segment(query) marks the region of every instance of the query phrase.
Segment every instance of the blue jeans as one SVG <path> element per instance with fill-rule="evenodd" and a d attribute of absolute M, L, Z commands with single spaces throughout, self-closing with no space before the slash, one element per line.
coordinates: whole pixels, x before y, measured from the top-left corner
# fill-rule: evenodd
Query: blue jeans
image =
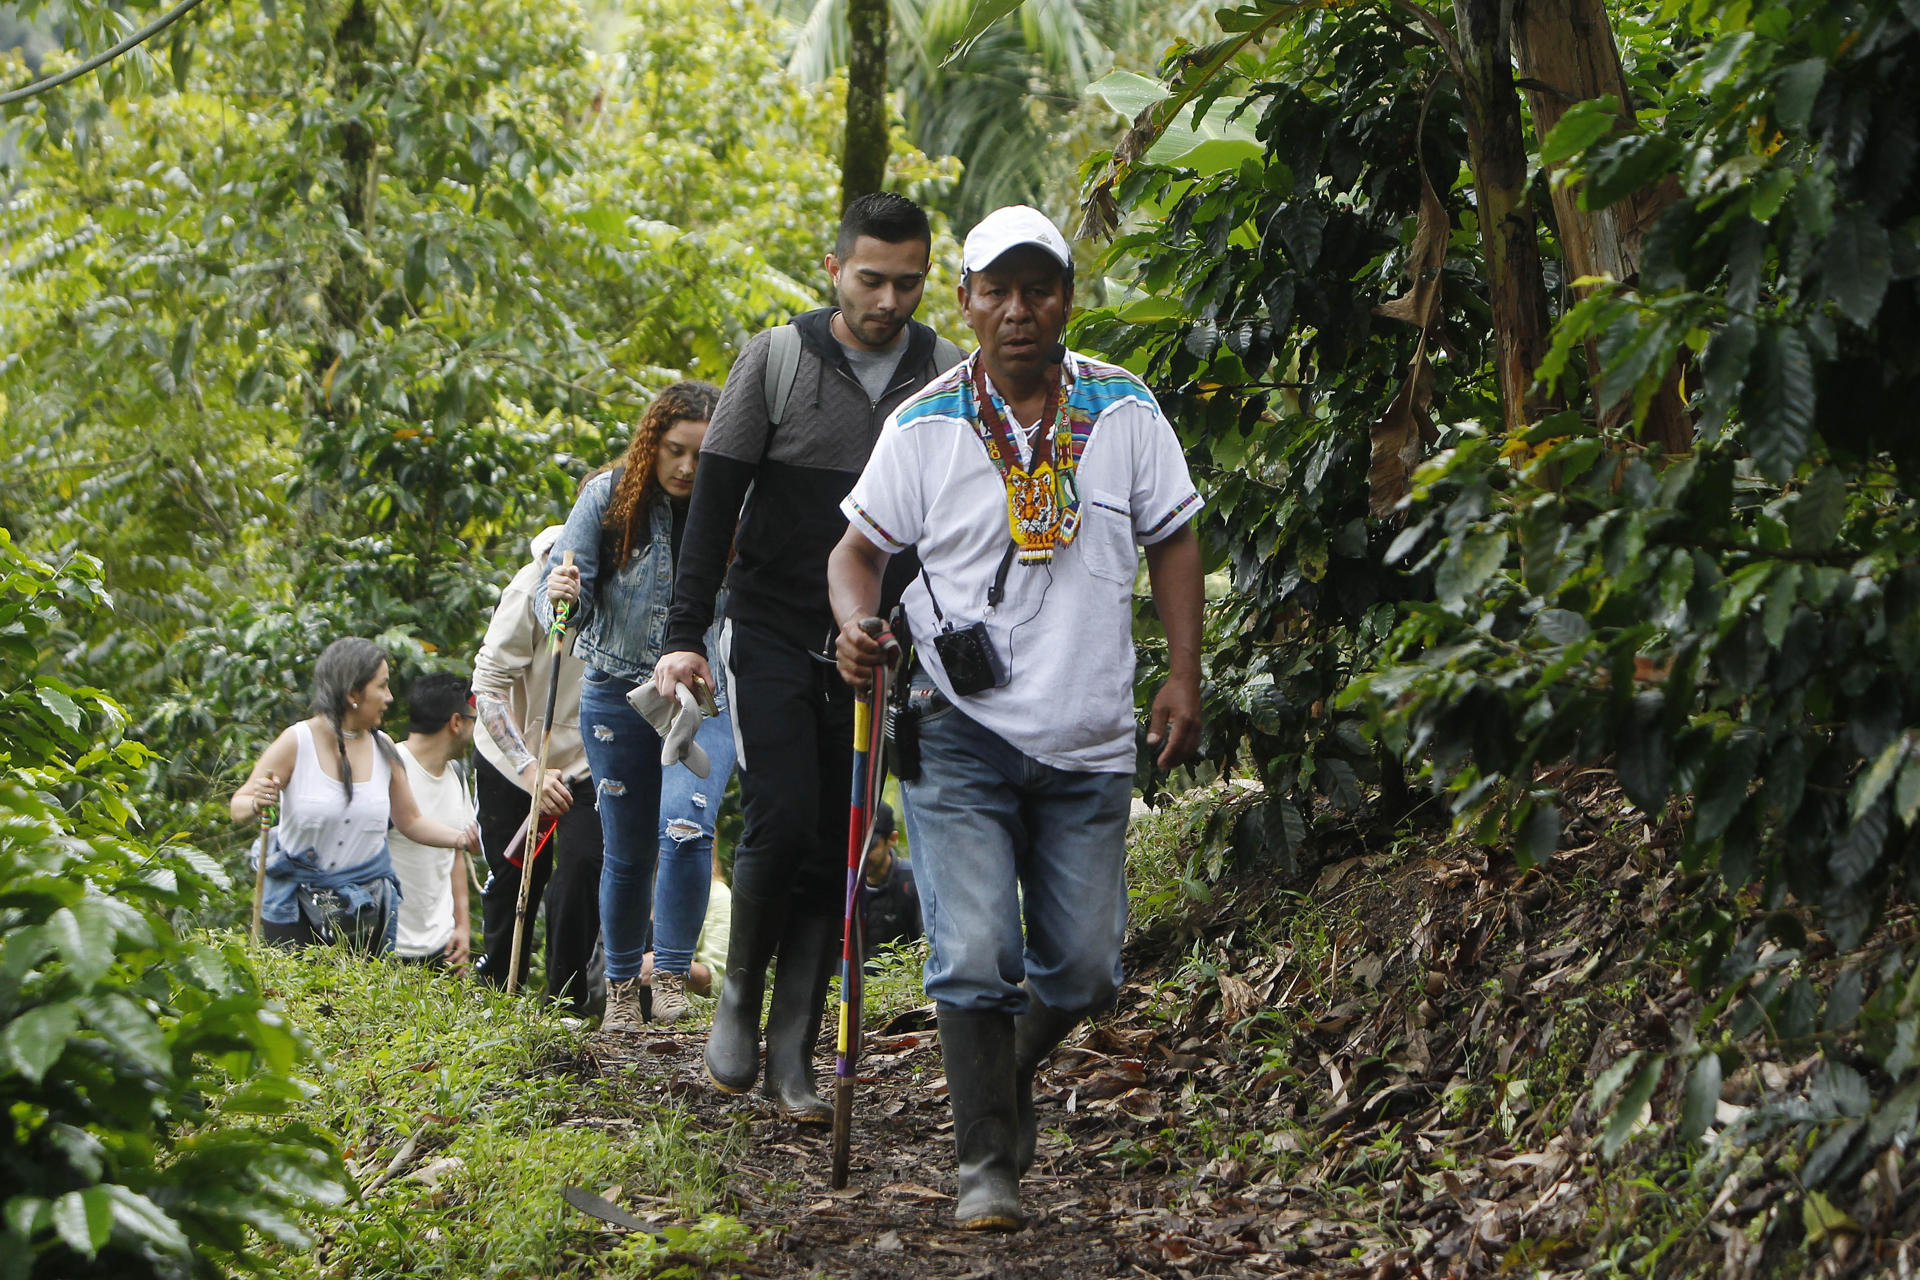
<path fill-rule="evenodd" d="M 607 981 L 623 981 L 640 975 L 647 944 L 657 844 L 658 816 L 661 787 L 660 738 L 625 699 L 635 683 L 589 667 L 582 684 L 580 724 L 586 757 L 595 783 L 595 801 L 604 840 L 599 902 Z M 700 923 L 697 915 L 691 927 L 697 932 Z"/>
<path fill-rule="evenodd" d="M 1036 761 L 937 698 L 921 720 L 921 778 L 902 785 L 906 824 L 930 947 L 925 969 L 925 992 L 942 1006 L 965 1010 L 1023 1012 L 1028 1001 L 1023 978 L 1034 996 L 1055 1009 L 1074 1011 L 1103 1007 L 1113 999 L 1122 980 L 1121 951 L 1126 925 L 1125 843 L 1132 775 L 1066 771 Z"/>
<path fill-rule="evenodd" d="M 658 869 L 654 892 L 655 932 L 655 969 L 684 975 L 689 969 L 707 907 L 712 876 L 711 861 L 717 817 L 734 766 L 736 751 L 730 715 L 725 711 L 702 722 L 695 740 L 709 757 L 710 776 L 700 780 L 682 763 L 663 770 L 659 808 Z"/>

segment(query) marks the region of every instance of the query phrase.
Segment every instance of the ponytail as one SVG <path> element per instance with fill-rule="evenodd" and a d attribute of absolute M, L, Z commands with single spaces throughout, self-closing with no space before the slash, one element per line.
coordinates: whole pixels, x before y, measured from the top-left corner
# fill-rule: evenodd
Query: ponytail
<path fill-rule="evenodd" d="M 337 715 L 326 715 L 328 722 L 334 734 L 338 759 L 340 779 L 343 785 L 347 804 L 350 806 L 353 798 L 353 787 L 351 765 L 348 755 L 345 738 L 340 719 Z"/>

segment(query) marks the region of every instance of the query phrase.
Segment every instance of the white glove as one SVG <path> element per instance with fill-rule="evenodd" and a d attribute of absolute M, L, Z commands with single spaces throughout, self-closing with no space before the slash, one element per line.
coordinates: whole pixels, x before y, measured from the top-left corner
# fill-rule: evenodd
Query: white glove
<path fill-rule="evenodd" d="M 642 681 L 627 696 L 630 705 L 662 738 L 661 763 L 663 767 L 683 762 L 699 779 L 710 775 L 710 760 L 695 739 L 702 718 L 695 693 L 683 684 L 676 684 L 674 700 L 659 694 L 650 681 Z"/>

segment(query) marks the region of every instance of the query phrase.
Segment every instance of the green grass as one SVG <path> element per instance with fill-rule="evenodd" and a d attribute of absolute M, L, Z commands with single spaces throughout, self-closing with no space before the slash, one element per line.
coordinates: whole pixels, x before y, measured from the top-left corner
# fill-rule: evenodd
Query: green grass
<path fill-rule="evenodd" d="M 726 1276 L 752 1245 L 755 1232 L 727 1214 L 725 1176 L 747 1143 L 744 1124 L 717 1128 L 691 1114 L 637 1067 L 606 1074 L 587 1058 L 592 1027 L 532 998 L 509 999 L 490 988 L 414 966 L 362 959 L 324 948 L 293 955 L 266 948 L 255 953 L 263 983 L 325 1061 L 298 1112 L 337 1137 L 365 1195 L 310 1223 L 316 1247 L 272 1259 L 279 1280 L 334 1278 L 592 1276 L 622 1279 Z M 1174 913 L 1193 910 L 1192 822 L 1206 820 L 1206 799 L 1152 816 L 1132 833 L 1132 873 L 1150 895 L 1172 890 Z M 871 1030 L 927 1001 L 920 983 L 926 943 L 922 940 L 881 950 L 866 980 L 865 1025 Z M 559 1193 L 569 1183 L 602 1193 L 656 1221 L 665 1245 L 639 1234 L 620 1237 L 566 1205 Z M 705 1025 L 713 1003 L 695 1000 L 692 1025 Z M 398 1176 L 373 1185 L 409 1145 Z M 413 1175 L 437 1170 L 431 1186 Z"/>
<path fill-rule="evenodd" d="M 869 1030 L 881 1026 L 898 1014 L 928 1003 L 922 984 L 923 970 L 927 943 L 922 939 L 885 945 L 875 952 L 864 986 L 862 1015 L 864 1024 Z M 838 977 L 830 999 L 837 999 Z"/>
<path fill-rule="evenodd" d="M 357 959 L 321 948 L 292 957 L 269 949 L 258 956 L 263 979 L 327 1060 L 303 1111 L 336 1135 L 366 1188 L 411 1139 L 416 1147 L 401 1176 L 313 1226 L 320 1243 L 308 1252 L 276 1259 L 276 1275 L 292 1280 L 308 1277 L 469 1276 L 523 1277 L 585 1274 L 604 1278 L 715 1274 L 706 1266 L 740 1256 L 752 1233 L 718 1211 L 728 1161 L 745 1140 L 737 1127 L 715 1132 L 697 1124 L 668 1095 L 627 1074 L 602 1075 L 581 1061 L 589 1030 L 526 999 L 508 999 L 487 988 L 411 966 Z M 665 1226 L 678 1220 L 671 1248 L 630 1239 L 609 1251 L 603 1231 L 559 1198 L 566 1184 L 646 1198 Z M 407 1175 L 438 1163 L 443 1171 L 431 1187 Z"/>
<path fill-rule="evenodd" d="M 1220 867 L 1207 865 L 1199 849 L 1206 844 L 1203 832 L 1229 793 L 1223 788 L 1207 787 L 1194 790 L 1134 819 L 1129 828 L 1127 870 L 1130 904 L 1130 933 L 1178 931 L 1193 919 L 1197 910 L 1211 903 L 1213 891 L 1206 882 L 1218 878 Z"/>

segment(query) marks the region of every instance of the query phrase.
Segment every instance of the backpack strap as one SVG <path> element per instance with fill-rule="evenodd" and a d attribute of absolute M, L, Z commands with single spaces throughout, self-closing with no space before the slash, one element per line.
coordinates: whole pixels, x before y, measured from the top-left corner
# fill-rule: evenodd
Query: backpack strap
<path fill-rule="evenodd" d="M 763 393 L 770 425 L 776 427 L 782 423 L 796 379 L 802 348 L 801 336 L 794 324 L 786 323 L 769 330 L 770 346 L 764 372 Z M 965 354 L 957 344 L 945 338 L 935 336 L 933 359 L 936 376 L 961 362 Z"/>
<path fill-rule="evenodd" d="M 787 322 L 770 330 L 770 345 L 764 375 L 764 395 L 770 426 L 781 425 L 796 378 L 802 343 L 799 332 L 793 324 Z"/>

